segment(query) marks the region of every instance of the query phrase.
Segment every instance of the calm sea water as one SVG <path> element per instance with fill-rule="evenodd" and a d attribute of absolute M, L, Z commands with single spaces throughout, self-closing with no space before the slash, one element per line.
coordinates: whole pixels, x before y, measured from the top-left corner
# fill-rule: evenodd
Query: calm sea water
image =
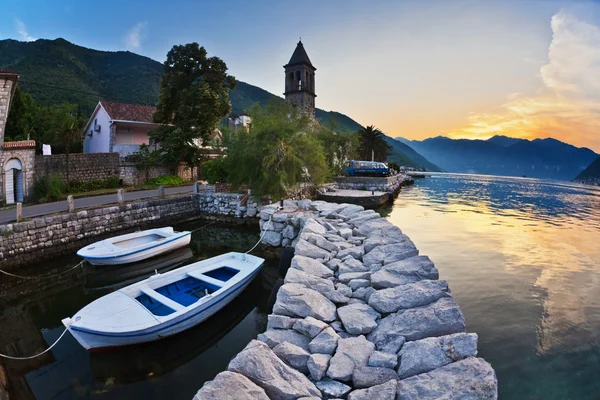
<path fill-rule="evenodd" d="M 440 272 L 440 279 L 448 280 L 454 296 L 465 315 L 468 330 L 479 334 L 479 354 L 492 364 L 498 375 L 500 399 L 600 399 L 600 188 L 557 182 L 528 179 L 457 175 L 440 175 L 416 181 L 414 186 L 402 190 L 387 218 L 410 236 L 421 252 L 433 260 Z"/>
<path fill-rule="evenodd" d="M 440 271 L 441 279 L 446 279 L 465 315 L 468 329 L 479 334 L 480 355 L 491 362 L 498 374 L 501 399 L 600 399 L 600 189 L 563 183 L 527 179 L 450 175 L 417 180 L 414 186 L 403 189 L 394 206 L 381 212 L 409 235 L 424 255 L 430 256 Z M 204 382 L 226 368 L 228 361 L 266 326 L 267 302 L 278 275 L 275 260 L 269 262 L 245 292 L 208 322 L 174 337 L 143 346 L 90 355 L 68 334 L 49 354 L 31 361 L 5 363 L 15 399 L 191 399 Z M 227 251 L 247 251 L 258 239 L 257 230 L 213 225 L 193 234 L 191 247 L 154 260 L 133 271 L 86 268 L 50 281 L 20 281 L 0 276 L 0 352 L 16 351 L 24 355 L 35 354 L 54 342 L 63 331 L 60 321 L 95 299 L 158 270 L 162 272 Z M 22 272 L 55 271 L 78 262 L 77 256 L 61 258 Z M 180 229 L 194 229 L 204 222 L 176 227 Z"/>
<path fill-rule="evenodd" d="M 230 304 L 206 322 L 177 336 L 148 344 L 90 355 L 68 333 L 49 354 L 30 361 L 10 361 L 4 363 L 9 375 L 12 395 L 16 399 L 191 399 L 204 382 L 227 368 L 228 363 L 248 342 L 266 329 L 267 304 L 273 285 L 277 279 L 277 260 L 267 260 L 265 266 L 246 290 Z M 230 251 L 248 251 L 260 238 L 256 228 L 236 228 L 212 225 L 193 234 L 190 247 L 135 265 L 135 271 L 131 268 L 113 269 L 87 267 L 72 274 L 54 280 L 41 282 L 22 281 L 0 277 L 0 352 L 27 355 L 37 354 L 55 341 L 64 330 L 59 321 L 66 316 L 70 316 L 96 298 L 153 274 L 155 269 L 164 272 L 203 259 Z M 40 270 L 51 271 L 78 263 L 77 257 L 62 257 L 46 265 L 30 267 L 21 274 L 40 274 Z M 177 226 L 178 229 L 193 229 L 207 224 L 200 222 Z"/>

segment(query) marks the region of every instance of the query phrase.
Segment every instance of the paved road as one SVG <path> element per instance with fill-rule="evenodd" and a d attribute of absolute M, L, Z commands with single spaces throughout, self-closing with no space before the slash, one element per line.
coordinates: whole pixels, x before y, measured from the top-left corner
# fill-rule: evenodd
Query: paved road
<path fill-rule="evenodd" d="M 23 207 L 23 218 L 29 218 L 67 210 L 67 202 L 64 201 L 28 206 Z M 117 202 L 116 190 L 114 194 L 88 197 L 78 198 L 75 199 L 75 206 L 76 210 L 79 208 L 103 205 L 112 204 Z M 149 190 L 129 192 L 125 192 L 125 200 L 128 201 L 156 196 L 157 189 Z M 14 209 L 0 210 L 0 224 L 10 223 L 16 221 L 16 210 Z M 182 187 L 165 188 L 165 194 L 168 195 L 183 193 L 187 193 L 192 191 L 192 186 L 182 186 Z"/>

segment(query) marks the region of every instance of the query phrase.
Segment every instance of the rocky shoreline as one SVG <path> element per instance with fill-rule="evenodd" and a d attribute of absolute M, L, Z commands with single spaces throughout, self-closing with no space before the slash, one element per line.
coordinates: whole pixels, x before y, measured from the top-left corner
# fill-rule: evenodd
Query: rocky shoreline
<path fill-rule="evenodd" d="M 265 207 L 260 213 L 265 242 L 272 246 L 291 245 L 296 251 L 277 297 L 266 331 L 248 344 L 213 381 L 206 382 L 194 399 L 344 399 L 352 400 L 466 399 L 497 399 L 497 379 L 491 365 L 477 356 L 477 334 L 466 332 L 463 314 L 451 295 L 447 282 L 438 280 L 438 271 L 428 257 L 419 255 L 418 249 L 402 231 L 375 212 L 356 205 L 302 200 L 285 202 L 283 211 L 273 205 Z"/>

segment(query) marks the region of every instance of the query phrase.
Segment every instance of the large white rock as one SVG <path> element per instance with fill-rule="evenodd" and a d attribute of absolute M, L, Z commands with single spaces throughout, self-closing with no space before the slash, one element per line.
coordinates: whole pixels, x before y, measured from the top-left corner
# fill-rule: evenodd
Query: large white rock
<path fill-rule="evenodd" d="M 303 225 L 302 232 L 310 233 L 314 233 L 320 235 L 327 233 L 327 229 L 323 226 L 311 218 L 306 218 Z"/>
<path fill-rule="evenodd" d="M 408 236 L 401 234 L 396 230 L 391 229 L 374 231 L 365 239 L 364 243 L 365 253 L 368 253 L 376 247 L 389 244 L 404 243 L 412 243 L 408 237 Z"/>
<path fill-rule="evenodd" d="M 352 204 L 348 204 L 344 209 L 338 212 L 341 216 L 348 217 L 352 217 L 358 213 L 364 211 L 364 207 L 357 205 Z"/>
<path fill-rule="evenodd" d="M 307 363 L 310 356 L 310 353 L 299 347 L 295 345 L 288 342 L 285 342 L 278 345 L 273 348 L 273 352 L 287 364 L 305 374 L 309 372 L 307 367 Z"/>
<path fill-rule="evenodd" d="M 370 357 L 367 365 L 371 367 L 396 368 L 398 361 L 398 356 L 397 354 L 378 351 L 374 351 Z"/>
<path fill-rule="evenodd" d="M 385 219 L 381 218 L 375 218 L 367 220 L 358 221 L 353 232 L 354 233 L 361 236 L 371 237 L 371 233 L 379 231 L 385 231 L 387 236 L 388 235 L 399 234 L 399 235 L 403 234 L 401 230 L 390 222 Z"/>
<path fill-rule="evenodd" d="M 355 388 L 365 388 L 382 384 L 390 380 L 396 381 L 398 377 L 394 369 L 388 368 L 361 366 L 356 368 L 353 373 L 352 378 L 353 384 Z"/>
<path fill-rule="evenodd" d="M 310 274 L 298 269 L 294 268 L 290 268 L 287 272 L 284 281 L 286 283 L 293 283 L 300 284 L 324 294 L 335 290 L 333 282 L 327 279 L 321 278 L 317 276 Z"/>
<path fill-rule="evenodd" d="M 388 264 L 372 274 L 371 279 L 372 283 L 375 288 L 388 288 L 406 284 L 426 279 L 435 280 L 439 279 L 439 273 L 430 259 L 426 256 L 415 256 L 396 262 Z"/>
<path fill-rule="evenodd" d="M 331 360 L 327 373 L 327 376 L 335 380 L 347 381 L 351 380 L 354 369 L 361 366 L 366 366 L 369 358 L 375 347 L 372 342 L 367 341 L 363 335 L 357 337 L 343 338 L 339 339 L 337 348 L 335 354 Z"/>
<path fill-rule="evenodd" d="M 292 329 L 293 326 L 298 319 L 280 315 L 270 314 L 267 318 L 267 330 L 272 329 Z"/>
<path fill-rule="evenodd" d="M 337 381 L 328 379 L 323 380 L 316 383 L 317 388 L 320 389 L 325 398 L 331 399 L 336 398 L 340 398 L 346 395 L 352 388 L 349 386 Z"/>
<path fill-rule="evenodd" d="M 496 375 L 490 364 L 479 358 L 471 357 L 460 361 L 452 363 L 427 373 L 418 375 L 399 381 L 396 400 L 419 400 L 452 399 L 495 400 L 498 398 L 497 387 L 498 387 Z"/>
<path fill-rule="evenodd" d="M 349 400 L 394 400 L 396 396 L 397 384 L 397 380 L 390 380 L 386 382 L 366 389 L 361 389 L 355 390 L 350 393 L 347 398 Z"/>
<path fill-rule="evenodd" d="M 317 291 L 307 288 L 303 285 L 287 283 L 280 287 L 272 313 L 294 317 L 306 317 L 311 316 L 317 319 L 328 322 L 335 320 L 337 316 L 336 307 L 333 303 Z"/>
<path fill-rule="evenodd" d="M 269 400 L 269 398 L 263 389 L 255 384 L 243 375 L 238 373 L 227 371 L 219 373 L 212 381 L 206 382 L 202 388 L 198 391 L 193 400 L 229 400 L 234 398 L 241 400 Z"/>
<path fill-rule="evenodd" d="M 355 246 L 353 247 L 349 247 L 338 251 L 336 257 L 336 258 L 340 259 L 344 259 L 347 256 L 351 256 L 352 258 L 360 260 L 363 256 L 364 254 L 364 248 L 361 246 Z"/>
<path fill-rule="evenodd" d="M 327 354 L 312 354 L 309 358 L 307 364 L 310 374 L 311 378 L 315 381 L 319 381 L 324 377 L 327 370 L 328 369 L 331 356 Z"/>
<path fill-rule="evenodd" d="M 325 322 L 321 321 L 309 316 L 303 319 L 300 319 L 294 324 L 293 329 L 311 338 L 315 338 L 324 329 L 330 327 Z"/>
<path fill-rule="evenodd" d="M 340 337 L 336 331 L 332 327 L 327 327 L 314 338 L 308 345 L 310 352 L 312 353 L 333 354 L 337 347 L 337 344 Z"/>
<path fill-rule="evenodd" d="M 346 331 L 351 334 L 366 334 L 372 331 L 377 325 L 377 320 L 382 316 L 371 307 L 365 304 L 351 304 L 339 308 L 338 313 L 339 317 L 343 324 Z"/>
<path fill-rule="evenodd" d="M 380 313 L 391 313 L 403 309 L 413 308 L 427 305 L 443 297 L 449 297 L 447 281 L 440 281 L 424 280 L 417 282 L 376 291 L 369 298 L 368 304 Z"/>
<path fill-rule="evenodd" d="M 257 385 L 263 388 L 269 398 L 275 398 L 283 400 L 295 400 L 301 397 L 320 396 L 320 392 L 308 378 L 298 371 L 290 367 L 283 362 L 271 351 L 267 345 L 253 339 L 242 352 L 241 352 L 229 363 L 228 370 L 234 372 L 243 374 Z"/>
<path fill-rule="evenodd" d="M 367 271 L 363 272 L 344 273 L 339 275 L 338 277 L 339 281 L 345 284 L 346 284 L 352 280 L 357 279 L 369 279 L 371 275 L 371 273 Z"/>
<path fill-rule="evenodd" d="M 270 246 L 277 247 L 281 245 L 282 239 L 282 234 L 281 232 L 271 231 L 267 231 L 263 236 L 262 242 Z"/>
<path fill-rule="evenodd" d="M 407 340 L 412 341 L 421 339 L 432 336 L 441 336 L 465 331 L 465 324 L 464 317 L 458 306 L 455 302 L 452 297 L 444 297 L 429 305 L 422 307 L 399 311 L 386 317 L 379 321 L 379 325 L 370 333 L 368 337 L 371 342 L 378 343 L 386 338 L 388 334 L 393 333 L 404 336 Z"/>
<path fill-rule="evenodd" d="M 296 254 L 293 258 L 290 265 L 290 269 L 297 269 L 306 273 L 312 275 L 322 278 L 329 278 L 333 276 L 333 271 L 320 262 L 312 258 Z"/>
<path fill-rule="evenodd" d="M 273 329 L 265 331 L 257 336 L 257 340 L 266 343 L 270 348 L 274 348 L 281 343 L 288 342 L 300 347 L 303 349 L 308 351 L 309 347 L 308 346 L 310 339 L 304 335 L 293 330 L 289 329 Z"/>
<path fill-rule="evenodd" d="M 412 342 L 405 343 L 399 354 L 400 358 L 400 365 L 398 368 L 398 374 L 400 378 L 405 378 L 427 372 L 459 360 L 477 355 L 477 335 L 473 333 L 469 334 L 465 333 L 454 334 L 438 337 L 427 338 Z"/>
<path fill-rule="evenodd" d="M 364 272 L 369 270 L 362 262 L 354 258 L 351 258 L 341 263 L 338 262 L 338 268 L 339 274 L 358 272 Z M 334 261 L 335 259 L 329 262 Z"/>
<path fill-rule="evenodd" d="M 312 244 L 305 240 L 300 237 L 300 238 L 295 246 L 295 254 L 301 256 L 305 256 L 314 259 L 324 259 L 329 256 L 329 252 L 318 247 Z"/>
<path fill-rule="evenodd" d="M 385 265 L 419 255 L 418 249 L 416 249 L 414 245 L 406 243 L 399 243 L 397 244 L 391 244 L 380 246 L 375 248 L 367 254 L 363 256 L 363 263 L 368 267 L 374 264 L 380 264 Z"/>
<path fill-rule="evenodd" d="M 302 239 L 306 240 L 310 243 L 322 249 L 328 251 L 326 252 L 338 251 L 338 246 L 324 238 L 323 236 L 316 234 L 303 232 Z"/>

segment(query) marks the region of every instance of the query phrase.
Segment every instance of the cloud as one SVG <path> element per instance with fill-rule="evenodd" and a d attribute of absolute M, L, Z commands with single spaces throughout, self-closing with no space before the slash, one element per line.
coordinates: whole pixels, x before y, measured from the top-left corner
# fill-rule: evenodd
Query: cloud
<path fill-rule="evenodd" d="M 147 22 L 145 21 L 143 22 L 139 22 L 132 27 L 125 36 L 124 40 L 127 50 L 138 50 L 141 45 L 141 41 L 145 38 L 147 29 Z"/>
<path fill-rule="evenodd" d="M 16 18 L 15 19 L 15 23 L 17 31 L 20 37 L 23 41 L 34 41 L 37 39 L 28 34 L 25 24 L 20 20 Z"/>
<path fill-rule="evenodd" d="M 600 151 L 600 27 L 585 22 L 571 14 L 560 12 L 552 17 L 551 24 L 553 34 L 548 53 L 548 63 L 542 66 L 540 70 L 541 88 L 535 96 L 524 96 L 517 93 L 510 95 L 499 113 L 473 113 L 468 117 L 468 126 L 447 132 L 450 137 L 487 138 L 497 134 L 526 138 L 543 137 L 553 137 L 580 146 L 585 146 Z"/>

